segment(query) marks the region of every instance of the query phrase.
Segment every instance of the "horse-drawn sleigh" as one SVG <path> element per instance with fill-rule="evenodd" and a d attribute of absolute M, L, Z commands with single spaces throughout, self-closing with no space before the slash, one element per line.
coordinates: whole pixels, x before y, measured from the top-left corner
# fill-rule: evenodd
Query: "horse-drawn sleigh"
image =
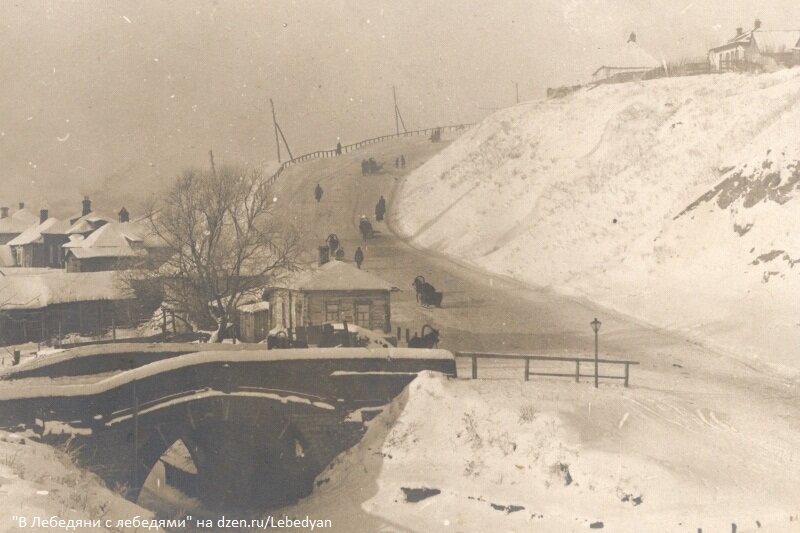
<path fill-rule="evenodd" d="M 420 337 L 416 335 L 408 340 L 408 348 L 426 348 L 430 349 L 438 346 L 439 338 L 439 331 L 427 324 L 425 324 L 422 329 Z"/>
<path fill-rule="evenodd" d="M 362 236 L 363 242 L 370 238 L 374 237 L 374 231 L 372 226 L 368 219 L 363 215 L 359 223 L 359 230 Z"/>
<path fill-rule="evenodd" d="M 441 307 L 443 297 L 443 293 L 435 290 L 434 286 L 427 282 L 423 276 L 417 276 L 414 281 L 412 286 L 415 288 L 417 302 L 425 307 Z"/>

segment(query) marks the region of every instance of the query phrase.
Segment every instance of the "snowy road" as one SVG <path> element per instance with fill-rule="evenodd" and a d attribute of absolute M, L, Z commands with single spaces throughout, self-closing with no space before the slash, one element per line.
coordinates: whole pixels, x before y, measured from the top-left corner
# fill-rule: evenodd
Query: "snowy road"
<path fill-rule="evenodd" d="M 389 280 L 403 291 L 393 294 L 392 324 L 417 331 L 427 322 L 441 331 L 441 348 L 453 350 L 522 352 L 553 354 L 591 354 L 594 345 L 589 323 L 596 315 L 603 323 L 600 333 L 600 357 L 635 359 L 642 364 L 632 370 L 632 388 L 624 391 L 619 384 L 605 384 L 597 394 L 588 383 L 576 385 L 568 379 L 545 382 L 532 379 L 529 390 L 565 390 L 570 409 L 588 400 L 589 417 L 576 414 L 572 421 L 584 446 L 629 457 L 636 456 L 666 467 L 674 475 L 703 490 L 690 498 L 699 516 L 709 515 L 711 508 L 725 500 L 731 506 L 746 494 L 757 494 L 748 504 L 754 514 L 768 507 L 790 510 L 792 489 L 800 479 L 800 434 L 794 422 L 800 415 L 797 384 L 755 365 L 700 346 L 695 342 L 584 301 L 487 274 L 445 258 L 432 251 L 415 249 L 392 233 L 393 193 L 404 176 L 441 148 L 421 138 L 383 143 L 357 153 L 296 166 L 281 177 L 278 200 L 306 231 L 309 250 L 314 250 L 331 233 L 337 233 L 350 261 L 357 245 L 362 244 L 366 258 L 363 267 Z M 427 309 L 417 306 L 411 283 L 420 274 L 445 294 L 442 308 Z M 479 366 L 479 376 L 522 380 L 522 362 L 487 361 Z M 367 214 L 380 235 L 363 246 L 356 227 L 360 215 Z M 360 160 L 369 156 L 384 164 L 385 171 L 377 176 L 361 176 Z M 374 206 L 381 194 L 387 198 L 389 225 L 374 222 Z M 394 157 L 404 154 L 409 164 L 404 171 L 394 169 Z M 319 205 L 314 200 L 313 189 L 319 182 L 325 191 Z M 459 364 L 459 375 L 468 376 L 468 360 Z"/>

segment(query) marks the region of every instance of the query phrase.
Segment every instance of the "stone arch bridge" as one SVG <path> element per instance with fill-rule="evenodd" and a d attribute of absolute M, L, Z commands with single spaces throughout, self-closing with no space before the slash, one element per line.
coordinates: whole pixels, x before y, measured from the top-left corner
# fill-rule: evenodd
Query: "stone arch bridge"
<path fill-rule="evenodd" d="M 340 348 L 268 351 L 257 345 L 119 345 L 75 349 L 0 375 L 0 427 L 9 431 L 25 431 L 37 435 L 42 442 L 58 445 L 68 441 L 80 464 L 98 474 L 110 486 L 125 486 L 127 497 L 135 501 L 151 469 L 167 449 L 180 439 L 185 443 L 198 470 L 198 489 L 208 506 L 247 508 L 284 504 L 310 493 L 315 478 L 335 456 L 358 442 L 364 432 L 363 415 L 390 402 L 420 371 L 429 370 L 455 375 L 454 355 L 442 350 Z"/>

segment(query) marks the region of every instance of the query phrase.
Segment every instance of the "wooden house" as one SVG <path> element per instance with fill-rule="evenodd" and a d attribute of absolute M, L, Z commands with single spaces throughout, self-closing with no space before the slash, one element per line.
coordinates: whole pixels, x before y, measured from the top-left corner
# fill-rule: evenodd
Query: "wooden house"
<path fill-rule="evenodd" d="M 143 263 L 148 257 L 162 253 L 165 248 L 165 244 L 150 232 L 144 223 L 128 222 L 107 222 L 86 237 L 73 235 L 70 241 L 63 245 L 67 272 L 94 272 L 132 268 Z"/>
<path fill-rule="evenodd" d="M 376 275 L 342 261 L 332 261 L 288 278 L 269 288 L 265 295 L 271 306 L 271 327 L 285 330 L 293 337 L 314 344 L 320 333 L 322 324 L 346 322 L 372 330 L 379 330 L 387 333 L 391 331 L 391 293 L 398 289 Z"/>
<path fill-rule="evenodd" d="M 4 275 L 0 277 L 0 294 L 6 295 L 0 302 L 0 345 L 17 344 L 28 342 L 45 342 L 69 333 L 97 335 L 117 325 L 135 326 L 142 316 L 149 316 L 153 310 L 143 308 L 144 302 L 135 299 L 133 292 L 125 287 L 113 272 L 71 274 L 59 269 L 4 269 Z"/>
<path fill-rule="evenodd" d="M 52 249 L 48 247 L 45 241 L 44 233 L 53 228 L 57 227 L 62 223 L 59 219 L 49 216 L 47 209 L 41 209 L 39 223 L 29 227 L 19 235 L 8 242 L 8 246 L 10 246 L 14 255 L 16 266 L 27 268 L 46 268 L 51 266 Z M 55 252 L 59 253 L 57 247 Z"/>

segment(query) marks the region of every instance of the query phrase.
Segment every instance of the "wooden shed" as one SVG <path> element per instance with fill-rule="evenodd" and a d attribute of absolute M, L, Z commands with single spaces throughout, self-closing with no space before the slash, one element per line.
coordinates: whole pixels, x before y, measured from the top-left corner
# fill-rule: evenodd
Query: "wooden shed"
<path fill-rule="evenodd" d="M 391 331 L 391 292 L 399 290 L 378 276 L 342 261 L 329 262 L 281 282 L 266 292 L 272 309 L 271 327 L 288 330 L 296 338 L 315 344 L 322 324 L 346 322 L 372 330 L 379 330 L 387 333 Z"/>
<path fill-rule="evenodd" d="M 242 342 L 251 343 L 257 343 L 265 340 L 270 329 L 270 303 L 265 301 L 247 304 L 237 308 L 239 337 Z"/>

